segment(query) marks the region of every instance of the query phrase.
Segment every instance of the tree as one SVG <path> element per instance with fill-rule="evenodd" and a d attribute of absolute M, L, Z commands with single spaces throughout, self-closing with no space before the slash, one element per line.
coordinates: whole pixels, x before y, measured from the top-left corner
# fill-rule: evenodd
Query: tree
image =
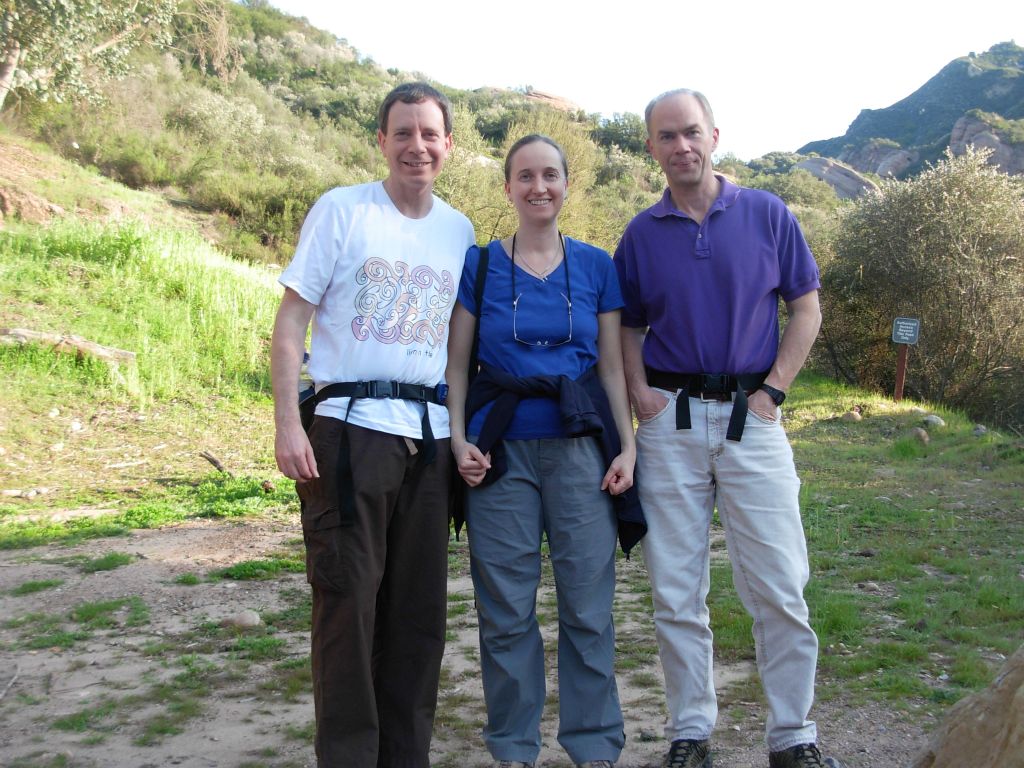
<path fill-rule="evenodd" d="M 11 90 L 18 89 L 34 92 L 43 98 L 89 97 L 98 81 L 125 73 L 129 53 L 144 41 L 165 42 L 178 0 L 0 0 L 0 110 Z"/>
<path fill-rule="evenodd" d="M 890 388 L 894 380 L 895 354 L 890 339 L 893 318 L 901 315 L 921 318 L 920 342 L 912 351 L 907 377 L 907 390 L 924 399 L 949 403 L 978 416 L 1018 426 L 1024 425 L 1024 184 L 985 164 L 990 151 L 969 149 L 963 156 L 946 158 L 910 181 L 884 181 L 879 191 L 857 199 L 842 215 L 829 252 L 823 262 L 824 341 L 835 371 L 861 384 Z"/>
<path fill-rule="evenodd" d="M 647 154 L 646 141 L 647 137 L 646 126 L 642 117 L 633 113 L 615 113 L 611 119 L 601 119 L 596 127 L 592 129 L 591 136 L 598 145 L 607 149 L 614 145 L 625 151 L 642 156 Z"/>
<path fill-rule="evenodd" d="M 232 34 L 226 4 L 231 0 L 195 0 L 175 18 L 175 41 L 203 74 L 211 74 L 227 82 L 231 82 L 241 73 L 244 62 L 238 40 Z"/>

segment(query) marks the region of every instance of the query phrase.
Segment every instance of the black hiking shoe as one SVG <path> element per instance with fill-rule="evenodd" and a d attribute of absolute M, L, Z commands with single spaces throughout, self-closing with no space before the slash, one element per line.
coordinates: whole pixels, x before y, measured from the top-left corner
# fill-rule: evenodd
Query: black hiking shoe
<path fill-rule="evenodd" d="M 681 739 L 673 742 L 660 768 L 712 768 L 712 761 L 708 740 L 697 740 Z"/>
<path fill-rule="evenodd" d="M 814 743 L 806 743 L 769 754 L 769 768 L 843 768 L 842 764 L 830 757 L 823 759 L 820 752 Z"/>

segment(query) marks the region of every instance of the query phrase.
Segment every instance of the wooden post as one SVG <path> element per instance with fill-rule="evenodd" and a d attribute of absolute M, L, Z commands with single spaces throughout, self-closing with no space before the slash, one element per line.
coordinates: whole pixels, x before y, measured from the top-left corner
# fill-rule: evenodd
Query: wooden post
<path fill-rule="evenodd" d="M 908 352 L 908 344 L 898 344 L 898 356 L 894 397 L 894 401 L 898 402 L 902 400 L 906 373 Z"/>

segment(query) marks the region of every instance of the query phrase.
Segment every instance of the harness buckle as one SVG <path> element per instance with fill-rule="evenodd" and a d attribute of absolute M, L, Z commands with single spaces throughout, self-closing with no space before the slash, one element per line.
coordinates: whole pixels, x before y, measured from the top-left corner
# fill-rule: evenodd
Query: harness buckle
<path fill-rule="evenodd" d="M 375 380 L 375 381 L 365 381 L 366 391 L 366 397 L 376 399 L 383 399 L 387 398 L 394 399 L 399 397 L 399 382 L 393 381 Z"/>

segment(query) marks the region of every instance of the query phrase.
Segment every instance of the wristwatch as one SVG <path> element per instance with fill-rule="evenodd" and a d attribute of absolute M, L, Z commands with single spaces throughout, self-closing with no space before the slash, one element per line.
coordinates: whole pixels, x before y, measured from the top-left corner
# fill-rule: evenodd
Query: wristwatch
<path fill-rule="evenodd" d="M 776 406 L 781 406 L 786 397 L 786 393 L 783 391 L 765 383 L 762 383 L 759 389 L 767 393 Z"/>

